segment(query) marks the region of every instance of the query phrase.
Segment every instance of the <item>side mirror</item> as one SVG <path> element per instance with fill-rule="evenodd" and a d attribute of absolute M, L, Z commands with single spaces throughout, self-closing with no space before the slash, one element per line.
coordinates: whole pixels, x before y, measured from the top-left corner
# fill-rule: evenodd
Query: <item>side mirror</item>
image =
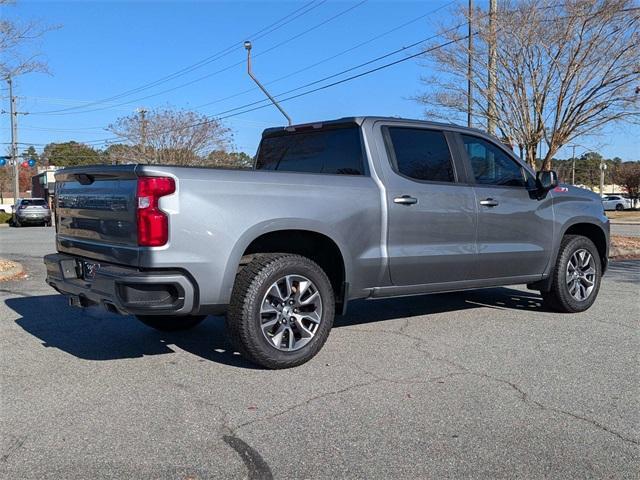
<path fill-rule="evenodd" d="M 558 179 L 556 171 L 538 171 L 536 177 L 537 183 L 540 190 L 544 191 L 548 191 L 554 188 L 558 185 Z"/>

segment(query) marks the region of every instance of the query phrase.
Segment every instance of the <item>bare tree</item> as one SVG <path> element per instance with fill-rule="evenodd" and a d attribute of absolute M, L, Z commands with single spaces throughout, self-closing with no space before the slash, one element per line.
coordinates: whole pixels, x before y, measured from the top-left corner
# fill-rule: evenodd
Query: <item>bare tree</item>
<path fill-rule="evenodd" d="M 6 15 L 1 15 L 0 20 L 0 77 L 5 78 L 31 72 L 47 72 L 46 64 L 37 53 L 29 52 L 25 49 L 25 45 L 32 43 L 49 31 L 58 28 L 57 26 L 46 26 L 36 21 L 17 22 L 12 20 Z M 14 4 L 15 0 L 0 0 L 0 8 L 5 9 Z"/>
<path fill-rule="evenodd" d="M 217 121 L 199 113 L 185 110 L 166 109 L 146 111 L 144 116 L 139 113 L 120 118 L 113 124 L 109 126 L 108 130 L 121 137 L 137 148 L 137 157 L 139 162 L 158 164 L 187 165 L 208 165 L 213 162 L 209 160 L 209 154 L 213 151 L 225 151 L 229 148 L 231 141 L 231 135 L 230 130 Z"/>
<path fill-rule="evenodd" d="M 577 137 L 596 133 L 605 125 L 623 121 L 636 122 L 640 119 L 640 104 L 637 89 L 640 82 L 640 11 L 633 0 L 566 0 L 559 3 L 555 0 L 509 0 L 501 3 L 495 21 L 496 65 L 495 103 L 496 107 L 493 117 L 499 135 L 507 142 L 524 150 L 528 163 L 535 167 L 539 143 L 544 142 L 547 146 L 542 168 L 549 169 L 554 153 Z M 474 12 L 472 70 L 470 80 L 467 72 L 469 48 L 461 29 L 450 28 L 442 34 L 449 40 L 461 40 L 425 54 L 427 65 L 434 73 L 421 79 L 430 89 L 416 98 L 425 108 L 426 115 L 443 118 L 461 117 L 467 113 L 467 79 L 471 81 L 474 91 L 473 112 L 483 125 L 489 120 L 488 62 L 488 46 L 491 39 L 487 13 L 479 9 Z M 458 10 L 455 22 L 462 25 L 468 20 L 469 11 Z"/>

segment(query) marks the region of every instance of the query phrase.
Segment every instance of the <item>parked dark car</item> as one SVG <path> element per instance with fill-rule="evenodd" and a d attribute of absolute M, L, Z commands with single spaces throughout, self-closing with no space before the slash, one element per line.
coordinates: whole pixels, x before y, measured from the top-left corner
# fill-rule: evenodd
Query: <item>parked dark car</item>
<path fill-rule="evenodd" d="M 14 207 L 13 217 L 12 222 L 15 227 L 19 227 L 30 224 L 35 224 L 51 226 L 51 211 L 45 199 L 41 198 L 30 198 L 28 199 L 18 199 Z"/>

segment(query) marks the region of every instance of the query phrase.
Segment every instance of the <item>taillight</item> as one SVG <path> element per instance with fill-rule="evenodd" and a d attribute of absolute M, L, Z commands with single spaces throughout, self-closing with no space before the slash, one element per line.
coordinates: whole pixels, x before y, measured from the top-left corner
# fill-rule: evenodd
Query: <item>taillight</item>
<path fill-rule="evenodd" d="M 158 208 L 158 201 L 160 197 L 175 193 L 175 183 L 173 179 L 168 177 L 139 177 L 137 183 L 137 223 L 138 245 L 143 246 L 161 246 L 166 244 L 168 240 L 168 216 Z"/>

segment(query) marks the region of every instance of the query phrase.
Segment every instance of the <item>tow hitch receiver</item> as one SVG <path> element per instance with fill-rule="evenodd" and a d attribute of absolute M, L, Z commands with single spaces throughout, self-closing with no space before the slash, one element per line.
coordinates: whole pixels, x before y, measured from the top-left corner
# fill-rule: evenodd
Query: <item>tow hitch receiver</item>
<path fill-rule="evenodd" d="M 86 298 L 80 296 L 74 295 L 68 295 L 68 300 L 69 306 L 77 307 L 82 308 L 87 307 L 91 304 L 90 303 Z"/>

